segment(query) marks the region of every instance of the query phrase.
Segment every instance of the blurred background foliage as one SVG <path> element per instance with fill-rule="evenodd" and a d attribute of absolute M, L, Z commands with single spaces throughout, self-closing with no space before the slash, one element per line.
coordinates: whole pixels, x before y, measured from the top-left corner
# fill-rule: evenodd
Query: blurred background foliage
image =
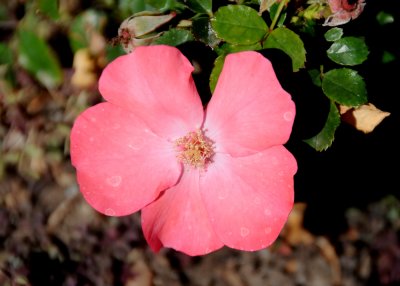
<path fill-rule="evenodd" d="M 10 167 L 16 167 L 18 173 L 27 179 L 34 181 L 56 169 L 68 158 L 68 136 L 73 121 L 80 112 L 100 99 L 96 89 L 96 82 L 100 71 L 108 61 L 122 53 L 122 48 L 110 45 L 110 39 L 115 36 L 119 23 L 132 12 L 123 4 L 111 2 L 85 3 L 81 1 L 2 1 L 0 5 L 1 36 L 0 53 L 1 80 L 0 84 L 1 104 L 1 124 L 0 135 L 2 142 L 0 165 L 0 176 L 4 177 L 6 170 Z"/>

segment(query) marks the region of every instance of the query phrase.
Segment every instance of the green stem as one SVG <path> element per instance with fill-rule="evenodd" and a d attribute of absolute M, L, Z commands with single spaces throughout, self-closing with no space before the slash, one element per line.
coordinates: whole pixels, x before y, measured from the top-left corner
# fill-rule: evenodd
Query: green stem
<path fill-rule="evenodd" d="M 279 3 L 278 9 L 272 22 L 270 27 L 270 31 L 272 31 L 274 28 L 279 18 L 285 4 L 286 4 L 291 0 L 281 0 L 280 5 Z"/>

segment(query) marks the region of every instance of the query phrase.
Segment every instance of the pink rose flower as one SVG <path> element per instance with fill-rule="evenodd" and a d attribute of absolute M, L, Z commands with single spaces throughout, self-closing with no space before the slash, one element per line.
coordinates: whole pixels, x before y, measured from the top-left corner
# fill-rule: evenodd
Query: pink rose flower
<path fill-rule="evenodd" d="M 71 160 L 77 171 L 77 179 L 82 193 L 88 203 L 101 213 L 111 216 L 125 216 L 141 210 L 142 226 L 145 237 L 152 249 L 157 252 L 161 247 L 169 247 L 193 256 L 210 253 L 225 245 L 232 248 L 251 251 L 265 248 L 275 241 L 284 225 L 292 208 L 294 199 L 294 188 L 293 177 L 297 170 L 296 160 L 284 146 L 290 135 L 295 115 L 295 106 L 289 94 L 283 90 L 277 79 L 270 62 L 259 53 L 250 51 L 228 55 L 213 96 L 205 111 L 191 75 L 193 67 L 177 48 L 166 46 L 139 47 L 129 54 L 119 57 L 105 68 L 99 82 L 99 89 L 106 102 L 100 103 L 86 110 L 76 119 L 71 134 Z"/>
<path fill-rule="evenodd" d="M 349 22 L 350 20 L 355 19 L 361 14 L 364 8 L 365 4 L 365 0 L 327 0 L 332 13 L 325 21 L 323 25 L 326 26 L 336 26 L 344 24 Z"/>

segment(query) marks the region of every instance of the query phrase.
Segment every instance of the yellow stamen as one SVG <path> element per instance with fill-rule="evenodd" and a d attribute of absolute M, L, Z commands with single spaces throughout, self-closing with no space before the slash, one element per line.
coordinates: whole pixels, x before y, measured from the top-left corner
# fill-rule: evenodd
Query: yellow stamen
<path fill-rule="evenodd" d="M 186 136 L 180 138 L 175 141 L 175 145 L 177 149 L 178 154 L 177 155 L 178 160 L 187 165 L 197 168 L 205 168 L 207 164 L 211 161 L 211 158 L 214 154 L 213 146 L 212 145 L 212 141 L 205 136 L 201 130 L 189 132 Z"/>

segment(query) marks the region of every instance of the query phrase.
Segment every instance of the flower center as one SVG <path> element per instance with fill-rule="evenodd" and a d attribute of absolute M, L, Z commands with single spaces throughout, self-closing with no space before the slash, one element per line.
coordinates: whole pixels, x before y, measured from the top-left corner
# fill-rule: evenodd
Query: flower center
<path fill-rule="evenodd" d="M 351 11 L 355 10 L 356 6 L 357 8 L 358 2 L 357 0 L 341 0 L 343 9 L 347 11 L 347 12 L 351 12 Z"/>
<path fill-rule="evenodd" d="M 204 133 L 200 130 L 189 132 L 186 136 L 176 139 L 175 144 L 178 153 L 177 157 L 179 161 L 187 165 L 197 168 L 206 168 L 207 163 L 211 162 L 211 159 L 214 154 L 213 146 L 213 142 L 203 134 Z"/>

